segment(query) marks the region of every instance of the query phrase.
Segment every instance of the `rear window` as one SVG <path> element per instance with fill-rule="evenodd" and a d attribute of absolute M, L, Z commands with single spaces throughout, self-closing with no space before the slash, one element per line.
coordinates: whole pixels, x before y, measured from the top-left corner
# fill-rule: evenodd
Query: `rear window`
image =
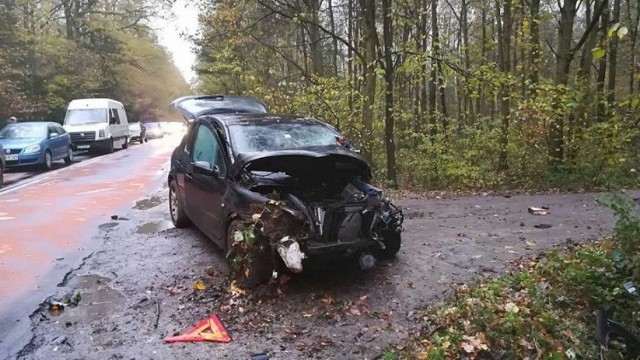
<path fill-rule="evenodd" d="M 266 151 L 289 150 L 312 147 L 335 146 L 339 135 L 332 129 L 321 124 L 297 123 L 275 123 L 273 124 L 242 124 L 229 126 L 231 141 L 233 147 L 237 153 L 244 153 Z"/>
<path fill-rule="evenodd" d="M 264 105 L 254 99 L 246 98 L 216 97 L 203 97 L 201 98 L 197 98 L 180 101 L 179 106 L 191 114 L 208 114 L 231 113 L 266 113 L 267 111 Z"/>

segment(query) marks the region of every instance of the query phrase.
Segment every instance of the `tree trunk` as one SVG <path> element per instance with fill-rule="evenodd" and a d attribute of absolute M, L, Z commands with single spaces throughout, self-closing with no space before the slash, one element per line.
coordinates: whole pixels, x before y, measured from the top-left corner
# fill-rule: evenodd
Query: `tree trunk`
<path fill-rule="evenodd" d="M 540 54 L 540 28 L 539 24 L 540 18 L 540 0 L 530 0 L 530 7 L 531 23 L 530 28 L 531 34 L 530 61 L 529 76 L 531 93 L 534 97 L 537 93 L 537 88 L 539 80 Z"/>
<path fill-rule="evenodd" d="M 429 110 L 430 132 L 431 141 L 435 141 L 435 137 L 437 134 L 437 94 L 438 76 L 436 60 L 432 60 L 432 62 L 429 83 Z M 438 56 L 438 46 L 439 39 L 438 39 L 437 16 L 437 0 L 431 0 L 431 12 L 432 42 L 432 53 L 434 57 Z"/>
<path fill-rule="evenodd" d="M 630 52 L 630 65 L 629 88 L 629 94 L 633 95 L 634 93 L 636 71 L 636 48 L 638 32 L 639 32 L 638 27 L 640 24 L 640 1 L 636 1 L 635 18 L 633 22 L 630 21 L 631 25 L 631 33 L 629 46 L 630 46 L 629 52 Z M 632 11 L 631 0 L 628 0 L 628 13 L 629 15 L 633 13 Z"/>
<path fill-rule="evenodd" d="M 598 68 L 596 84 L 597 104 L 597 113 L 596 118 L 598 122 L 604 122 L 607 116 L 606 113 L 607 106 L 606 102 L 607 98 L 605 91 L 605 86 L 607 66 L 607 54 L 598 60 Z M 599 46 L 602 48 L 606 48 L 609 19 L 609 10 L 607 4 L 606 8 L 603 12 L 600 19 L 600 25 L 601 29 Z"/>
<path fill-rule="evenodd" d="M 72 14 L 72 2 L 69 0 L 63 2 L 66 32 L 66 35 L 67 39 L 72 40 L 74 39 L 74 22 Z"/>
<path fill-rule="evenodd" d="M 361 6 L 362 17 L 364 21 L 363 35 L 365 64 L 363 65 L 364 69 L 364 82 L 362 118 L 363 128 L 363 137 L 366 145 L 364 151 L 364 155 L 370 162 L 372 158 L 372 139 L 374 115 L 374 109 L 376 90 L 376 75 L 375 71 L 376 67 L 376 44 L 378 43 L 376 25 L 376 0 L 360 0 Z"/>
<path fill-rule="evenodd" d="M 607 97 L 609 106 L 613 106 L 615 102 L 615 90 L 617 71 L 618 37 L 616 33 L 610 38 L 609 59 L 609 74 L 607 90 L 609 95 Z M 621 0 L 614 0 L 613 7 L 613 17 L 612 21 L 615 25 L 620 22 Z"/>
<path fill-rule="evenodd" d="M 338 41 L 335 35 L 332 39 L 332 66 L 333 76 L 336 77 L 338 76 Z M 331 28 L 331 32 L 335 34 L 336 33 L 336 29 L 334 15 L 333 5 L 332 0 L 328 0 L 328 7 L 330 23 Z"/>
<path fill-rule="evenodd" d="M 564 120 L 565 116 L 561 100 L 565 91 L 565 87 L 568 85 L 570 68 L 573 57 L 572 46 L 573 29 L 577 10 L 577 0 L 563 0 L 563 5 L 560 11 L 560 20 L 558 28 L 558 46 L 556 52 L 556 66 L 554 79 L 557 86 L 559 94 L 555 96 L 552 105 L 555 110 L 550 122 L 549 141 L 549 156 L 552 169 L 556 169 L 562 164 L 564 157 Z"/>
<path fill-rule="evenodd" d="M 504 0 L 504 9 L 502 15 L 500 13 L 500 2 L 496 0 L 496 16 L 498 32 L 498 65 L 501 72 L 507 77 L 511 70 L 511 49 L 512 19 L 511 0 Z M 499 162 L 498 164 L 499 170 L 504 171 L 508 169 L 508 136 L 510 124 L 510 88 L 507 83 L 503 83 L 500 87 L 499 95 L 500 99 L 501 123 L 501 130 Z"/>
<path fill-rule="evenodd" d="M 319 9 L 320 5 L 319 0 L 307 0 L 308 10 L 311 15 L 313 24 L 309 24 L 310 50 L 313 73 L 317 76 L 323 76 L 324 74 L 323 52 L 319 26 L 315 24 L 319 24 Z"/>
<path fill-rule="evenodd" d="M 397 184 L 396 160 L 395 155 L 394 126 L 394 116 L 393 112 L 394 108 L 394 67 L 392 54 L 393 46 L 393 30 L 391 4 L 391 0 L 382 0 L 383 30 L 383 38 L 385 54 L 384 64 L 385 76 L 385 143 L 387 159 L 387 179 L 394 188 Z"/>

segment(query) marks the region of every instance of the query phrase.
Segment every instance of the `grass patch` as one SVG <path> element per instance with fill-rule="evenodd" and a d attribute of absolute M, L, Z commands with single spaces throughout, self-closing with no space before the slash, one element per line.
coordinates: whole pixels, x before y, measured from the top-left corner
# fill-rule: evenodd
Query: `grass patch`
<path fill-rule="evenodd" d="M 640 310 L 635 301 L 621 286 L 627 280 L 629 272 L 617 265 L 613 255 L 618 246 L 614 240 L 604 240 L 599 242 L 582 245 L 569 250 L 554 250 L 541 260 L 520 260 L 513 271 L 502 277 L 483 284 L 455 287 L 453 296 L 441 304 L 432 306 L 423 312 L 424 327 L 421 334 L 399 358 L 450 359 L 467 358 L 498 359 L 595 359 L 600 357 L 600 350 L 595 337 L 596 309 L 606 309 L 613 312 L 613 318 L 631 329 L 635 329 L 637 314 L 633 311 Z M 622 358 L 618 351 L 608 350 L 605 357 L 609 359 Z"/>

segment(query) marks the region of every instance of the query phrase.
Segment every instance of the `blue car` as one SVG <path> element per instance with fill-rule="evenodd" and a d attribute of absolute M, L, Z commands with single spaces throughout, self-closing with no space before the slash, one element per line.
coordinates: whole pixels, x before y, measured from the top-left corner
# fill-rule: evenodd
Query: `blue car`
<path fill-rule="evenodd" d="M 53 161 L 60 160 L 64 160 L 68 164 L 73 163 L 73 153 L 69 134 L 59 124 L 51 122 L 28 122 L 26 123 L 16 123 L 5 126 L 0 132 L 0 144 L 3 149 L 6 166 L 8 168 L 31 166 L 38 166 L 45 170 L 51 170 Z"/>

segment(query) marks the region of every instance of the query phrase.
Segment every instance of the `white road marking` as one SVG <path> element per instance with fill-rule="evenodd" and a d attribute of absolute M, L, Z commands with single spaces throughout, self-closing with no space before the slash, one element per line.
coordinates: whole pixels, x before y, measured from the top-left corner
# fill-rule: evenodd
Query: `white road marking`
<path fill-rule="evenodd" d="M 107 191 L 115 190 L 115 188 L 103 188 L 105 189 L 101 189 L 90 191 L 78 193 L 75 194 L 77 195 L 87 195 L 92 194 L 99 193 Z"/>
<path fill-rule="evenodd" d="M 13 220 L 16 218 L 14 217 L 0 217 L 0 221 L 4 221 Z"/>

